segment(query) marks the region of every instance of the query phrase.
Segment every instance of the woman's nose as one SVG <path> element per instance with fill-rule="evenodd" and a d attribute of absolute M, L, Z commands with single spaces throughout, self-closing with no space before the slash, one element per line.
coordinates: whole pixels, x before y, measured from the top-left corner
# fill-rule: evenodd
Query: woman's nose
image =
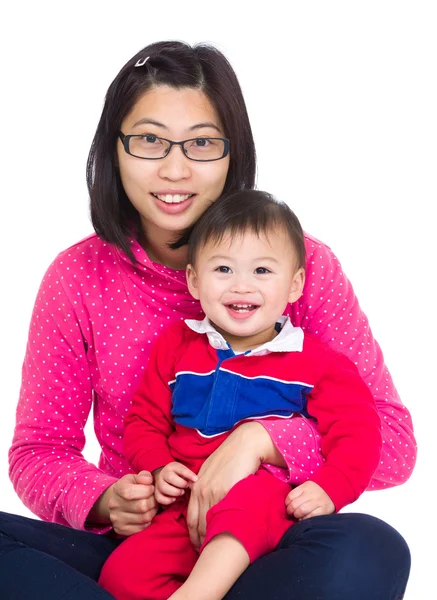
<path fill-rule="evenodd" d="M 191 176 L 191 168 L 190 161 L 184 154 L 182 147 L 178 146 L 173 146 L 167 156 L 160 160 L 159 176 L 165 179 L 176 181 L 187 178 Z"/>

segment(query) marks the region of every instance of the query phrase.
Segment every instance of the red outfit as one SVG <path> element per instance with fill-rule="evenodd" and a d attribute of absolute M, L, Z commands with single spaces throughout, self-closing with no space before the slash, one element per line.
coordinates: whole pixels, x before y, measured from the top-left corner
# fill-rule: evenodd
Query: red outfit
<path fill-rule="evenodd" d="M 286 320 L 279 335 L 271 342 L 245 354 L 235 355 L 220 335 L 209 327 L 205 328 L 206 335 L 199 335 L 203 325 L 196 322 L 179 323 L 167 329 L 154 346 L 148 366 L 125 422 L 125 453 L 135 471 L 153 471 L 175 460 L 197 472 L 203 462 L 224 440 L 234 426 L 247 419 L 290 418 L 296 411 L 315 418 L 322 436 L 322 449 L 327 462 L 310 478 L 322 487 L 332 499 L 337 510 L 356 499 L 366 488 L 378 464 L 381 447 L 381 426 L 373 398 L 354 365 L 348 358 L 294 327 Z M 191 571 L 197 557 L 190 544 L 185 518 L 187 502 L 186 498 L 177 502 L 157 516 L 149 528 L 128 538 L 108 559 L 102 571 L 100 583 L 120 600 L 165 599 L 181 585 Z M 218 533 L 229 532 L 242 542 L 252 560 L 274 549 L 292 521 L 286 515 L 285 498 L 291 488 L 263 468 L 254 476 L 248 477 L 232 488 L 225 498 L 208 512 L 205 544 Z"/>
<path fill-rule="evenodd" d="M 199 556 L 190 541 L 187 529 L 186 516 L 188 498 L 171 505 L 156 516 L 148 528 L 127 538 L 109 557 L 104 565 L 98 582 L 118 600 L 167 600 L 189 576 Z M 290 489 L 289 485 L 279 480 L 261 468 L 257 473 L 242 480 L 231 489 L 224 499 L 207 512 L 207 534 L 202 548 L 216 535 L 223 532 L 229 532 L 243 542 L 251 561 L 275 549 L 282 536 L 293 522 L 286 516 L 285 499 Z"/>

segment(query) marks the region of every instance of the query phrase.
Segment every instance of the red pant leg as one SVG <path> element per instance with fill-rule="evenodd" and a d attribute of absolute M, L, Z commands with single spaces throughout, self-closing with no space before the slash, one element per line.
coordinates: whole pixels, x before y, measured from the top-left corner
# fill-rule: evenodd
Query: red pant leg
<path fill-rule="evenodd" d="M 288 517 L 285 506 L 285 499 L 291 489 L 289 485 L 281 481 L 265 470 L 261 468 L 255 475 L 251 475 L 238 483 L 230 490 L 223 500 L 210 509 L 207 514 L 207 526 L 205 540 L 201 550 L 212 538 L 220 533 L 228 532 L 235 536 L 243 545 L 248 553 L 251 562 L 270 551 L 274 550 L 286 530 L 293 524 L 293 520 Z"/>
<path fill-rule="evenodd" d="M 178 502 L 156 516 L 150 526 L 143 531 L 127 538 L 109 557 L 104 565 L 98 583 L 119 600 L 165 600 L 181 586 L 190 573 L 198 557 L 197 553 L 191 545 L 188 533 L 185 516 L 185 503 Z"/>

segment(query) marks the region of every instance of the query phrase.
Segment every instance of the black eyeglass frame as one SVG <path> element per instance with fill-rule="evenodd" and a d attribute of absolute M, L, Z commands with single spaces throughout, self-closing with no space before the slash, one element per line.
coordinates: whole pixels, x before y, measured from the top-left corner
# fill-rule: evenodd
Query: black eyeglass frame
<path fill-rule="evenodd" d="M 142 134 L 123 134 L 123 132 L 119 131 L 118 136 L 122 143 L 126 153 L 137 158 L 147 160 L 160 160 L 166 158 L 169 154 L 173 146 L 181 146 L 183 153 L 187 159 L 197 162 L 212 162 L 223 159 L 229 154 L 230 146 L 230 141 L 226 138 L 206 136 L 202 136 L 181 141 L 174 141 L 158 136 L 153 136 L 170 144 L 165 155 L 155 158 L 140 156 L 132 153 L 129 148 L 129 139 L 137 137 L 146 137 Z M 221 157 L 212 159 L 196 159 L 188 156 L 184 146 L 185 143 L 196 140 L 198 139 L 204 139 L 219 140 L 224 143 L 224 149 Z"/>

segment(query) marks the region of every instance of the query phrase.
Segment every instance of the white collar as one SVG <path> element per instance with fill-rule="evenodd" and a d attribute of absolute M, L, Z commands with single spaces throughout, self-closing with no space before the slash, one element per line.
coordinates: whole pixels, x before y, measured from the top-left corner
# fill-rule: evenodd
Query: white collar
<path fill-rule="evenodd" d="M 294 351 L 301 352 L 303 348 L 304 333 L 300 327 L 294 327 L 291 323 L 289 317 L 281 316 L 277 322 L 281 325 L 281 329 L 277 336 L 272 340 L 252 350 L 247 352 L 247 355 L 261 355 L 273 352 L 289 352 Z M 207 335 L 210 345 L 217 350 L 229 350 L 229 345 L 220 333 L 217 332 L 207 317 L 202 320 L 198 320 L 186 319 L 185 322 L 189 328 L 198 333 Z"/>

